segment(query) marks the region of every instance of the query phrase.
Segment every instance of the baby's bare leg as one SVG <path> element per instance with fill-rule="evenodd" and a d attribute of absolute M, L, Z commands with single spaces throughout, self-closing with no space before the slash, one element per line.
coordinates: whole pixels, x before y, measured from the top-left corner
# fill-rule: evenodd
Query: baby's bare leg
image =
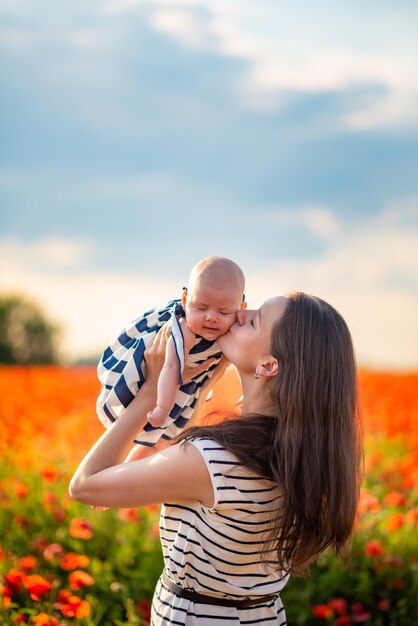
<path fill-rule="evenodd" d="M 167 342 L 166 348 L 165 361 L 159 377 L 157 389 L 157 406 L 147 415 L 148 419 L 153 426 L 161 426 L 168 416 L 170 411 L 174 405 L 176 394 L 179 388 L 180 378 L 180 367 L 176 353 L 174 342 L 171 335 Z"/>

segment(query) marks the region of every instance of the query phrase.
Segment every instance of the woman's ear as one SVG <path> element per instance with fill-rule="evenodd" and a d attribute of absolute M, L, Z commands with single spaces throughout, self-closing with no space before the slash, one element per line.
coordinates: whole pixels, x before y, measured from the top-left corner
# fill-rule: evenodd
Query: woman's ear
<path fill-rule="evenodd" d="M 181 300 L 183 308 L 185 307 L 187 299 L 187 288 L 183 288 L 182 296 Z"/>
<path fill-rule="evenodd" d="M 279 370 L 278 363 L 277 359 L 271 356 L 258 365 L 256 371 L 260 376 L 269 377 L 273 377 L 277 375 Z"/>

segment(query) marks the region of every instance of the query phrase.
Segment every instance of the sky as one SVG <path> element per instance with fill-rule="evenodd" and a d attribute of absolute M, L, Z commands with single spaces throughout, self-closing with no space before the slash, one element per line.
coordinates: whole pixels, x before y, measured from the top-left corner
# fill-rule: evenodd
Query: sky
<path fill-rule="evenodd" d="M 237 260 L 246 275 L 246 297 L 250 308 L 256 308 L 267 298 L 296 288 L 325 298 L 341 312 L 350 326 L 360 366 L 384 369 L 418 369 L 418 50 L 416 1 L 376 1 L 344 3 L 327 0 L 291 3 L 280 0 L 120 0 L 62 1 L 59 6 L 48 0 L 0 0 L 0 125 L 0 293 L 22 293 L 33 299 L 62 329 L 62 349 L 68 360 L 98 355 L 121 329 L 145 310 L 179 296 L 194 263 L 212 253 Z"/>

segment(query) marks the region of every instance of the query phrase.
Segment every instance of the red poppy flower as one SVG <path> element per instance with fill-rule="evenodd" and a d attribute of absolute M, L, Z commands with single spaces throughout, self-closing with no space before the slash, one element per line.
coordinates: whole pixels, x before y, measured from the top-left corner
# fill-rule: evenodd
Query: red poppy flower
<path fill-rule="evenodd" d="M 351 606 L 354 615 L 353 616 L 352 621 L 356 623 L 362 623 L 367 621 L 370 617 L 370 613 L 366 611 L 366 610 L 362 603 L 355 603 Z"/>
<path fill-rule="evenodd" d="M 384 554 L 384 548 L 382 544 L 379 540 L 375 539 L 377 540 L 371 540 L 365 544 L 364 549 L 366 556 L 371 557 L 380 556 Z"/>
<path fill-rule="evenodd" d="M 17 479 L 16 479 L 13 485 L 13 489 L 16 496 L 21 500 L 25 499 L 29 492 L 29 490 L 26 484 L 21 481 Z"/>
<path fill-rule="evenodd" d="M 345 599 L 343 598 L 334 598 L 330 600 L 329 599 L 328 605 L 333 611 L 339 615 L 343 616 L 347 614 L 347 603 Z"/>
<path fill-rule="evenodd" d="M 72 595 L 70 591 L 66 590 L 61 590 L 58 595 L 59 601 L 57 604 L 57 607 L 65 617 L 73 617 L 80 618 L 88 616 L 90 613 L 90 606 L 88 602 L 83 600 L 77 596 Z"/>
<path fill-rule="evenodd" d="M 56 503 L 58 498 L 57 499 L 57 495 L 54 492 L 50 491 L 46 491 L 43 496 L 43 502 L 45 506 L 49 506 Z"/>
<path fill-rule="evenodd" d="M 93 534 L 91 526 L 87 521 L 81 518 L 72 518 L 70 525 L 69 533 L 72 537 L 86 540 L 92 538 Z"/>
<path fill-rule="evenodd" d="M 379 610 L 384 611 L 388 611 L 390 607 L 390 603 L 388 599 L 382 599 L 378 602 L 378 606 Z"/>
<path fill-rule="evenodd" d="M 74 590 L 78 590 L 84 588 L 82 587 L 93 585 L 95 581 L 92 576 L 85 572 L 81 570 L 77 570 L 69 574 L 69 583 L 70 587 Z"/>
<path fill-rule="evenodd" d="M 333 612 L 331 608 L 326 604 L 321 604 L 313 607 L 312 610 L 313 615 L 319 619 L 327 619 L 333 615 Z"/>
<path fill-rule="evenodd" d="M 351 618 L 348 616 L 346 615 L 338 617 L 333 623 L 333 626 L 349 626 L 353 623 Z"/>
<path fill-rule="evenodd" d="M 19 570 L 15 568 L 11 568 L 5 577 L 6 582 L 12 593 L 17 592 L 24 576 L 24 573 Z"/>
<path fill-rule="evenodd" d="M 25 624 L 28 622 L 29 618 L 29 616 L 21 614 L 17 614 L 13 619 L 11 623 L 14 626 L 18 626 L 21 624 Z"/>
<path fill-rule="evenodd" d="M 118 513 L 118 518 L 122 520 L 122 521 L 131 522 L 138 522 L 139 518 L 138 512 L 137 509 L 133 508 L 128 508 L 130 509 L 121 509 Z"/>
<path fill-rule="evenodd" d="M 36 601 L 43 597 L 47 593 L 49 592 L 52 587 L 51 583 L 41 576 L 39 575 L 29 575 L 23 577 L 22 583 L 25 588 L 29 591 L 31 598 Z"/>
<path fill-rule="evenodd" d="M 5 586 L 0 583 L 0 591 L 1 601 L 0 606 L 7 610 L 8 609 L 10 604 L 11 604 L 11 597 L 13 593 L 12 589 L 8 586 Z"/>
<path fill-rule="evenodd" d="M 30 545 L 33 550 L 40 551 L 44 550 L 49 544 L 49 542 L 46 538 L 40 537 L 37 538 L 32 540 Z"/>
<path fill-rule="evenodd" d="M 404 520 L 404 516 L 403 514 L 399 512 L 400 513 L 395 513 L 389 517 L 386 521 L 386 526 L 387 530 L 391 533 L 395 532 L 403 526 Z"/>
<path fill-rule="evenodd" d="M 137 604 L 137 611 L 140 617 L 148 622 L 150 622 L 151 618 L 151 603 L 149 600 L 143 599 L 144 600 L 140 600 Z"/>
<path fill-rule="evenodd" d="M 405 506 L 406 502 L 406 500 L 404 496 L 400 493 L 396 491 L 392 491 L 385 496 L 383 500 L 383 504 L 388 507 L 400 507 Z"/>
<path fill-rule="evenodd" d="M 84 567 L 86 567 L 89 563 L 89 557 L 72 552 L 70 552 L 60 558 L 59 563 L 62 569 L 66 571 L 69 571 Z"/>
<path fill-rule="evenodd" d="M 38 562 L 36 557 L 32 556 L 27 556 L 19 559 L 19 564 L 22 569 L 26 571 L 29 571 L 36 567 L 37 563 Z"/>
<path fill-rule="evenodd" d="M 53 510 L 53 514 L 56 521 L 61 522 L 63 522 L 66 518 L 66 514 L 65 510 L 59 507 L 55 507 Z"/>
<path fill-rule="evenodd" d="M 36 626 L 59 626 L 59 622 L 56 617 L 50 616 L 49 616 L 45 613 L 40 613 L 37 615 L 32 617 L 33 621 Z"/>
<path fill-rule="evenodd" d="M 11 596 L 3 596 L 2 601 L 2 606 L 5 610 L 9 609 L 12 599 L 11 601 Z"/>
<path fill-rule="evenodd" d="M 56 467 L 51 463 L 47 463 L 42 466 L 41 470 L 41 474 L 45 481 L 48 482 L 53 482 L 57 479 L 58 475 L 58 472 Z"/>

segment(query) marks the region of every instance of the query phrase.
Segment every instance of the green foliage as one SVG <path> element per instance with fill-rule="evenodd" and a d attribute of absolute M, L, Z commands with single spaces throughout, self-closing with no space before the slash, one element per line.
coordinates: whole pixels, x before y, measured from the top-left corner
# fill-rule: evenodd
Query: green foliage
<path fill-rule="evenodd" d="M 49 485 L 40 475 L 27 472 L 18 477 L 7 468 L 0 466 L 0 494 L 3 504 L 0 514 L 0 617 L 0 624 L 12 624 L 14 619 L 23 614 L 35 616 L 43 612 L 58 619 L 60 624 L 74 624 L 86 626 L 145 625 L 155 585 L 163 568 L 162 551 L 155 530 L 158 524 L 158 514 L 151 510 L 142 509 L 130 511 L 126 520 L 118 510 L 96 511 L 69 499 L 66 493 L 69 477 Z M 32 556 L 37 559 L 36 566 L 25 574 L 38 574 L 52 583 L 52 589 L 39 600 L 33 600 L 22 583 L 12 597 L 12 603 L 2 601 L 1 590 L 8 587 L 7 575 L 14 568 L 24 573 L 20 557 Z M 90 604 L 90 616 L 69 618 L 61 614 L 59 594 L 63 589 Z M 70 572 L 82 569 L 94 578 L 94 584 L 77 590 L 70 587 Z M 65 570 L 62 558 L 70 553 L 88 557 L 88 564 Z M 81 538 L 75 536 L 71 529 L 71 520 L 83 520 L 91 531 L 91 537 Z"/>
<path fill-rule="evenodd" d="M 0 363 L 11 364 L 49 364 L 58 362 L 58 354 L 57 343 L 59 332 L 59 328 L 48 320 L 37 305 L 18 295 L 1 295 L 0 300 Z"/>
<path fill-rule="evenodd" d="M 8 625 L 21 624 L 24 618 L 30 626 L 35 626 L 35 618 L 43 612 L 56 619 L 59 626 L 147 626 L 154 586 L 164 566 L 157 533 L 158 515 L 157 509 L 148 509 L 95 511 L 70 499 L 67 494 L 69 475 L 64 467 L 25 471 L 0 462 L 0 624 Z M 385 476 L 383 469 L 403 453 L 401 448 L 387 446 L 380 465 L 371 471 L 361 498 L 358 519 L 350 557 L 346 565 L 331 554 L 322 555 L 307 576 L 291 579 L 282 593 L 289 626 L 344 626 L 363 623 L 367 626 L 418 626 L 418 535 L 416 531 L 418 518 L 417 493 L 409 487 L 393 491 L 392 474 Z M 51 589 L 38 600 L 32 598 L 22 582 L 12 592 L 9 578 L 13 569 L 25 572 L 21 557 L 34 556 L 38 561 L 27 574 L 39 574 L 52 584 Z M 77 618 L 62 614 L 62 590 L 72 593 L 75 600 L 87 602 L 91 613 Z M 94 583 L 77 589 L 71 586 L 71 573 L 75 570 L 85 571 L 94 579 Z M 70 553 L 86 557 L 88 561 L 69 570 L 64 567 L 63 558 Z M 84 525 L 87 533 L 83 539 L 73 529 L 73 523 Z"/>

